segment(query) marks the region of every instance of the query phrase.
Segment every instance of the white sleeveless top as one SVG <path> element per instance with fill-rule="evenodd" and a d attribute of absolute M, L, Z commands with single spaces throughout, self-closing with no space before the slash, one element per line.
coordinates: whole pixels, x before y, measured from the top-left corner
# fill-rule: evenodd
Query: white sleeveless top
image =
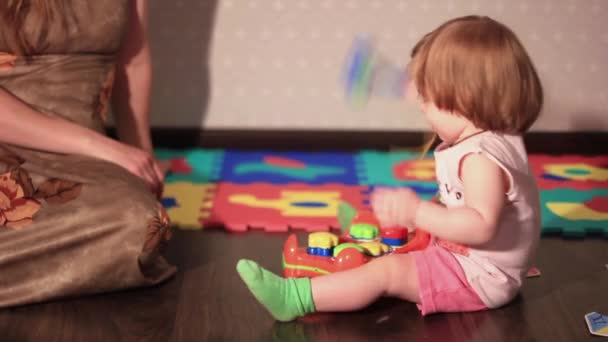
<path fill-rule="evenodd" d="M 451 250 L 462 267 L 470 284 L 475 290 L 487 307 L 492 308 L 504 305 L 516 296 L 520 288 L 534 257 L 540 237 L 540 205 L 539 194 L 534 174 L 530 169 L 522 137 L 518 135 L 502 135 L 491 132 L 481 132 L 453 146 L 442 144 L 435 150 L 436 174 L 439 185 L 439 200 L 450 209 L 464 206 L 465 195 L 459 172 L 462 158 L 471 153 L 480 153 L 497 163 L 505 172 L 509 180 L 510 187 L 506 195 L 507 200 L 500 219 L 495 237 L 485 245 L 465 248 L 455 252 Z"/>

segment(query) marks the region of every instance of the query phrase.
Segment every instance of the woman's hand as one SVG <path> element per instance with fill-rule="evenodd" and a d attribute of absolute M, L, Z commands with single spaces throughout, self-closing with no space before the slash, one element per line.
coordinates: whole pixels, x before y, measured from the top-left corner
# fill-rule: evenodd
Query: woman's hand
<path fill-rule="evenodd" d="M 157 160 L 159 167 L 163 175 L 167 175 L 171 170 L 171 161 L 169 160 Z"/>
<path fill-rule="evenodd" d="M 135 147 L 121 143 L 117 141 L 113 141 L 110 145 L 106 147 L 98 156 L 100 158 L 118 165 L 124 168 L 145 181 L 151 191 L 159 198 L 162 196 L 164 184 L 164 173 L 162 172 L 158 162 L 151 153 Z"/>
<path fill-rule="evenodd" d="M 397 226 L 401 226 L 409 228 L 416 228 L 416 216 L 418 208 L 422 200 L 418 196 L 415 192 L 408 188 L 398 188 L 394 189 L 386 188 L 378 188 L 373 193 L 371 199 L 372 207 L 376 216 L 383 227 Z"/>

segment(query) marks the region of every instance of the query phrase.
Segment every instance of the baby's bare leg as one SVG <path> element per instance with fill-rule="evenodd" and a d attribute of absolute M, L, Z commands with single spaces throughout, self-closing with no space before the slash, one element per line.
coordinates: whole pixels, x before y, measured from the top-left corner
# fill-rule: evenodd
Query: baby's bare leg
<path fill-rule="evenodd" d="M 312 294 L 316 310 L 328 312 L 337 311 L 350 311 L 360 309 L 370 304 L 382 296 L 393 296 L 416 303 L 420 302 L 416 267 L 414 259 L 410 254 L 396 254 L 379 258 L 357 268 L 311 279 Z"/>

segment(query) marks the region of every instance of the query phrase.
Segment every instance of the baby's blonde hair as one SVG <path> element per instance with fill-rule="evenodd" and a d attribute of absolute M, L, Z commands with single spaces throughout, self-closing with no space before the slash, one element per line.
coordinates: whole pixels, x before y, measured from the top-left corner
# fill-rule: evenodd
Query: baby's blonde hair
<path fill-rule="evenodd" d="M 468 119 L 478 128 L 505 133 L 522 133 L 528 130 L 538 117 L 542 106 L 543 98 L 542 86 L 533 64 L 523 46 L 513 32 L 504 25 L 488 17 L 474 16 L 467 16 L 448 21 L 422 38 L 412 50 L 412 59 L 409 66 L 410 77 L 423 101 L 431 101 L 437 108 L 462 115 Z"/>

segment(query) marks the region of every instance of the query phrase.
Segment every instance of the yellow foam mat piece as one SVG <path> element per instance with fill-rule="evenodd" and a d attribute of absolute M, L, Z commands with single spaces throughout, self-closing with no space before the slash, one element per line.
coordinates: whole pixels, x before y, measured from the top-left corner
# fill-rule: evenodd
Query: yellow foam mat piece
<path fill-rule="evenodd" d="M 166 209 L 173 224 L 182 229 L 190 229 L 194 230 L 203 229 L 203 225 L 202 220 L 208 217 L 213 203 L 213 196 L 216 185 L 211 183 L 205 184 L 194 184 L 190 182 L 173 182 L 165 185 L 164 198 L 173 198 L 176 205 Z"/>

